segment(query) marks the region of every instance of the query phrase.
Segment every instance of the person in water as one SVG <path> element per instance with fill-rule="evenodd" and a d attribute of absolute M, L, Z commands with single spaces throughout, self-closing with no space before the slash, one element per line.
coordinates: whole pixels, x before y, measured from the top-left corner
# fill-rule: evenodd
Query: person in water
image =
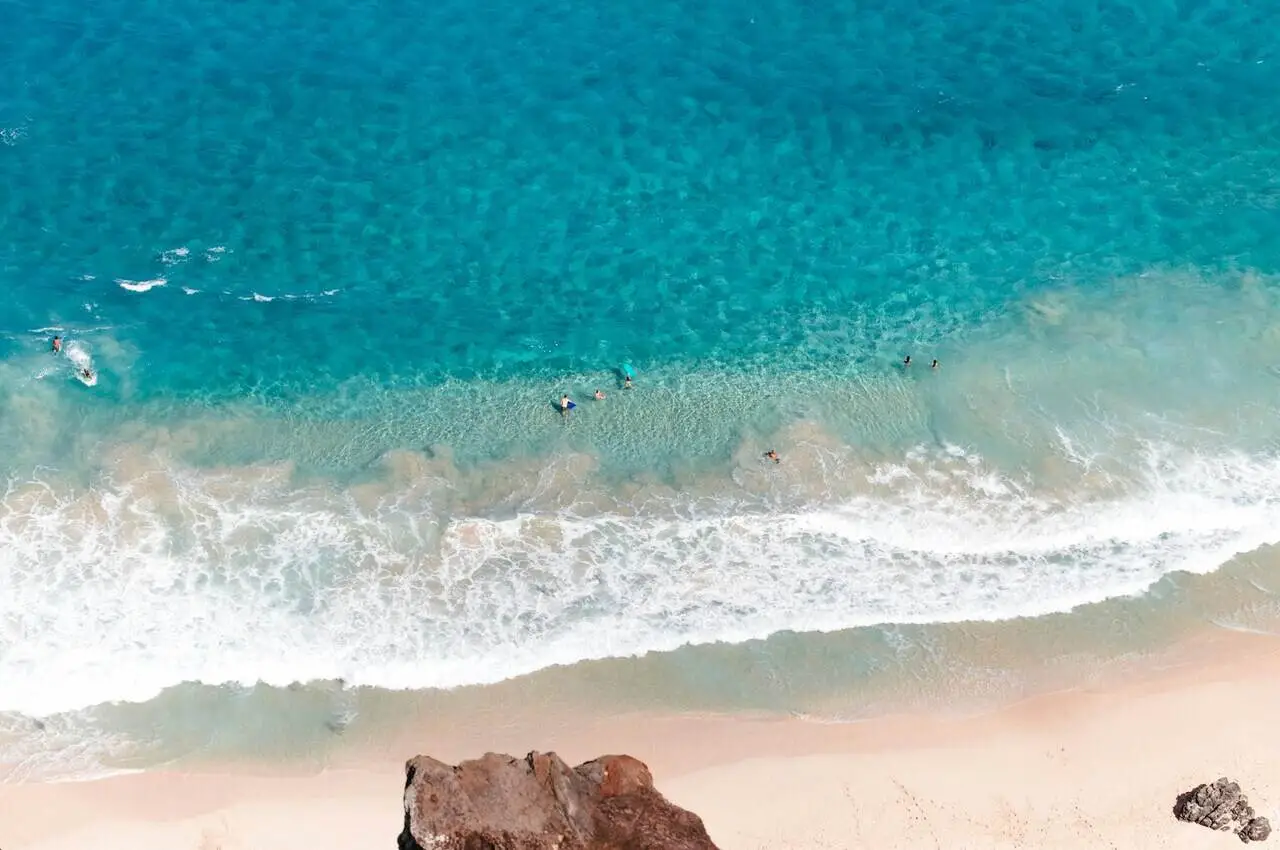
<path fill-rule="evenodd" d="M 562 413 L 566 413 L 569 411 L 569 407 L 570 401 L 569 396 L 566 394 L 562 396 L 560 402 L 560 409 Z"/>
<path fill-rule="evenodd" d="M 624 377 L 624 389 L 631 389 L 633 386 L 632 382 L 632 378 L 629 374 Z"/>
<path fill-rule="evenodd" d="M 912 360 L 910 355 L 907 355 L 903 362 L 904 367 L 910 367 Z"/>
<path fill-rule="evenodd" d="M 52 338 L 51 345 L 51 351 L 56 354 L 60 353 L 62 349 L 62 340 L 61 336 L 56 335 Z"/>
<path fill-rule="evenodd" d="M 596 388 L 594 392 L 594 400 L 604 400 L 606 397 L 604 393 L 600 389 Z"/>
<path fill-rule="evenodd" d="M 931 365 L 931 369 L 935 369 L 939 368 L 940 364 L 938 360 L 937 359 L 933 359 Z"/>
<path fill-rule="evenodd" d="M 780 463 L 780 458 L 778 454 L 775 450 L 771 449 L 764 453 L 765 458 L 772 461 L 776 464 Z"/>
<path fill-rule="evenodd" d="M 81 374 L 84 379 L 89 380 L 93 380 L 94 376 L 93 371 L 87 367 L 82 369 Z"/>

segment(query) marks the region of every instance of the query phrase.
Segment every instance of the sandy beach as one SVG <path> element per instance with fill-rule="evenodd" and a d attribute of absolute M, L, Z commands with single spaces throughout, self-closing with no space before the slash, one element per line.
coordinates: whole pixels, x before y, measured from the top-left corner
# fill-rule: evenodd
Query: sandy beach
<path fill-rule="evenodd" d="M 1234 846 L 1236 838 L 1175 821 L 1170 811 L 1177 793 L 1225 774 L 1241 783 L 1259 813 L 1273 818 L 1280 807 L 1280 742 L 1272 732 L 1280 695 L 1280 642 L 1270 637 L 1214 632 L 1181 648 L 1124 685 L 1045 694 L 996 712 L 973 717 L 897 716 L 848 725 L 726 717 L 621 717 L 571 724 L 525 717 L 485 729 L 459 722 L 452 737 L 426 730 L 420 750 L 453 762 L 488 749 L 522 754 L 530 749 L 556 750 L 573 764 L 605 752 L 632 752 L 651 764 L 662 792 L 701 815 L 715 841 L 726 850 L 771 850 L 785 848 L 1201 848 Z M 261 769 L 177 774 L 154 772 L 75 783 L 0 786 L 0 846 L 8 850 L 68 850 L 90 845 L 111 850 L 258 850 L 392 847 L 401 825 L 402 762 L 390 756 L 367 754 L 362 764 L 305 776 L 270 776 Z"/>

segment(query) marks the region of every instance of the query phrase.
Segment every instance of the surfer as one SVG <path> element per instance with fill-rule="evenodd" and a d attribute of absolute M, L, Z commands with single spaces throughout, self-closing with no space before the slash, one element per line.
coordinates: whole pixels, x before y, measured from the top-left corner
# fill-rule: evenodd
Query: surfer
<path fill-rule="evenodd" d="M 631 389 L 633 386 L 632 381 L 632 377 L 629 375 L 624 376 L 624 380 L 623 389 Z"/>
<path fill-rule="evenodd" d="M 937 359 L 933 359 L 931 365 L 931 369 L 935 369 L 939 368 L 940 364 L 938 360 Z"/>
<path fill-rule="evenodd" d="M 911 356 L 907 355 L 903 362 L 904 367 L 909 367 L 911 364 Z"/>
<path fill-rule="evenodd" d="M 595 400 L 604 400 L 606 397 L 604 393 L 598 388 L 594 392 L 593 396 Z"/>
<path fill-rule="evenodd" d="M 81 370 L 81 375 L 84 380 L 89 381 L 94 380 L 94 373 L 90 368 L 86 367 Z"/>
<path fill-rule="evenodd" d="M 570 409 L 571 403 L 569 396 L 566 394 L 560 398 L 560 410 L 562 414 L 567 414 Z"/>
<path fill-rule="evenodd" d="M 778 454 L 775 450 L 771 449 L 764 453 L 764 457 L 769 460 L 770 460 L 776 464 L 780 463 L 780 458 Z"/>
<path fill-rule="evenodd" d="M 52 339 L 51 344 L 51 351 L 55 354 L 61 353 L 62 349 L 62 337 L 56 334 Z"/>

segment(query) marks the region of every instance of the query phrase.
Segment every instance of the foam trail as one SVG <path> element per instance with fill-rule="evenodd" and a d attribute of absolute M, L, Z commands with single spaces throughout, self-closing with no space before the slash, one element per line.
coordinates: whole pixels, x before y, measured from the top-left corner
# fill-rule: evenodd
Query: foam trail
<path fill-rule="evenodd" d="M 130 291 L 142 293 L 167 284 L 167 280 L 163 278 L 157 278 L 143 281 L 136 281 L 124 279 L 117 279 L 115 282 L 122 288 Z"/>
<path fill-rule="evenodd" d="M 650 500 L 639 514 L 625 505 L 525 512 L 509 519 L 441 513 L 451 485 L 429 478 L 381 494 L 289 486 L 286 470 L 238 470 L 215 475 L 155 467 L 77 494 L 37 485 L 12 486 L 0 509 L 0 624 L 1 709 L 40 715 L 113 700 L 141 701 L 180 681 L 286 683 L 342 677 L 352 683 L 398 688 L 446 687 L 500 680 L 554 664 L 672 649 L 688 643 L 749 640 L 783 630 L 835 630 L 887 622 L 916 623 L 1038 615 L 1117 595 L 1138 593 L 1171 570 L 1210 571 L 1236 553 L 1280 540 L 1280 460 L 1242 455 L 1174 455 L 1152 449 L 1139 483 L 1122 495 L 1026 493 L 975 458 L 940 454 L 928 469 L 885 466 L 874 474 L 887 483 L 836 502 L 784 510 L 735 498 Z"/>
<path fill-rule="evenodd" d="M 63 349 L 66 357 L 79 369 L 92 368 L 92 357 L 83 345 L 77 341 L 71 341 L 66 343 Z"/>

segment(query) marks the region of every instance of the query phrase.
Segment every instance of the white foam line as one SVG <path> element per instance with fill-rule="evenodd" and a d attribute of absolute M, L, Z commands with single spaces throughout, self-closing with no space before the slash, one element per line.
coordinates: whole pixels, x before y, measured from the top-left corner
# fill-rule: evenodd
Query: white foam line
<path fill-rule="evenodd" d="M 1280 541 L 1280 459 L 1245 455 L 1156 457 L 1146 460 L 1146 482 L 1125 497 L 1027 495 L 971 458 L 943 453 L 922 470 L 880 470 L 889 484 L 821 510 L 745 511 L 729 500 L 710 515 L 705 502 L 670 504 L 658 514 L 527 514 L 504 520 L 440 516 L 428 481 L 409 490 L 390 488 L 378 504 L 360 509 L 345 493 L 291 489 L 286 475 L 152 469 L 94 492 L 15 486 L 0 505 L 0 709 L 41 715 L 111 700 L 142 701 L 179 682 L 275 684 L 344 678 L 351 685 L 416 688 L 482 684 L 581 660 L 671 650 L 687 644 L 758 639 L 782 630 L 829 631 L 889 623 L 955 622 L 1041 615 L 1144 590 L 1171 571 L 1209 572 L 1237 553 Z"/>
<path fill-rule="evenodd" d="M 135 281 L 123 279 L 116 279 L 115 281 L 121 288 L 135 292 L 146 292 L 154 288 L 166 285 L 168 280 L 162 278 L 140 281 Z"/>
<path fill-rule="evenodd" d="M 65 775 L 53 775 L 40 780 L 47 783 L 70 784 L 97 781 L 105 779 L 135 775 L 145 773 L 146 769 L 112 768 L 92 768 Z"/>
<path fill-rule="evenodd" d="M 289 301 L 312 301 L 327 297 L 331 297 L 342 290 L 332 289 L 320 293 L 306 294 L 267 295 L 255 292 L 250 296 L 238 296 L 240 301 L 270 302 L 278 299 Z"/>

